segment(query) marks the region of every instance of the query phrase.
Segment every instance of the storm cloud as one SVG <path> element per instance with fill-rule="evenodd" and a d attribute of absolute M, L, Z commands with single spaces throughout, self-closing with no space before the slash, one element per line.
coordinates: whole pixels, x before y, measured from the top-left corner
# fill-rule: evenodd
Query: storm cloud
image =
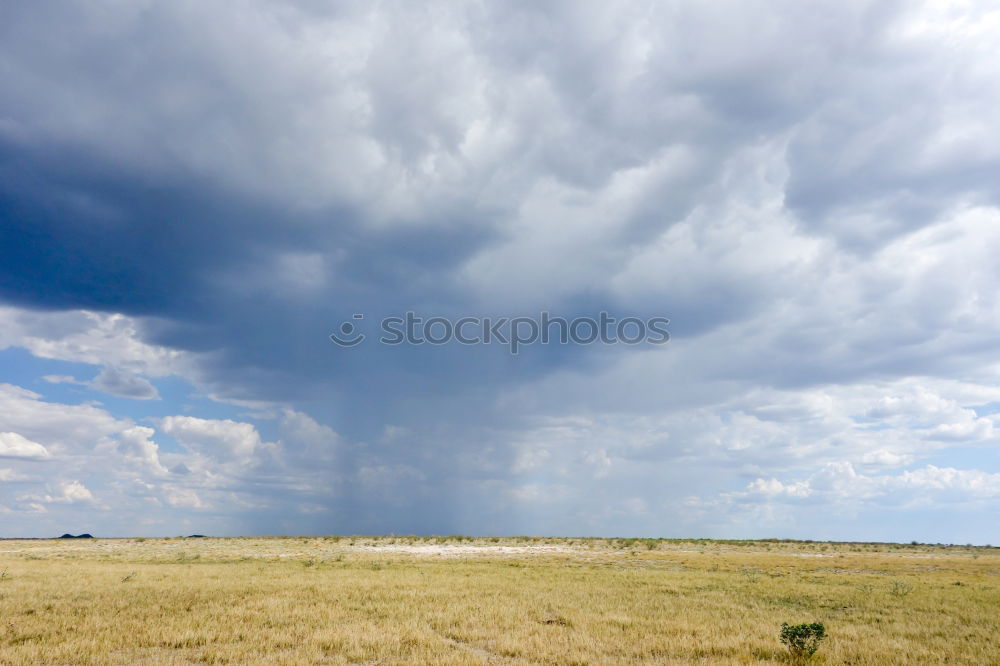
<path fill-rule="evenodd" d="M 996 127 L 999 13 L 976 2 L 560 3 L 455 4 L 263 2 L 7 3 L 0 10 L 0 355 L 0 430 L 10 451 L 0 472 L 0 506 L 11 534 L 59 533 L 86 511 L 90 533 L 454 532 L 738 536 L 996 541 L 997 454 L 1000 246 L 1000 129 Z M 409 311 L 428 317 L 597 316 L 670 318 L 667 345 L 532 345 L 513 357 L 503 345 L 378 345 L 378 320 Z M 328 339 L 346 321 L 370 336 L 356 348 L 340 348 Z M 808 519 L 816 503 L 828 509 L 823 526 Z"/>

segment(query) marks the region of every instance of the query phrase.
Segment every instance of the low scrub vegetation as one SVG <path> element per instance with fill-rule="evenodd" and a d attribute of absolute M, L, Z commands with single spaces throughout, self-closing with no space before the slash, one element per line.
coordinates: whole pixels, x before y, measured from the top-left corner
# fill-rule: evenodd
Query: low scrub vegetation
<path fill-rule="evenodd" d="M 820 622 L 791 625 L 787 623 L 782 624 L 780 635 L 780 640 L 789 650 L 792 656 L 796 658 L 811 657 L 815 654 L 826 635 L 825 626 Z"/>

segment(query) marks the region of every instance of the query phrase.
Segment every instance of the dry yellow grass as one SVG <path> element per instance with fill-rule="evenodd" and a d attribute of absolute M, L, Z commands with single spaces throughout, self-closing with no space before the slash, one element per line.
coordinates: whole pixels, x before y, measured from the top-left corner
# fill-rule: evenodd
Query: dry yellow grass
<path fill-rule="evenodd" d="M 1000 664 L 1000 553 L 993 549 L 825 544 L 529 539 L 412 539 L 394 538 L 169 539 L 66 541 L 0 541 L 0 664 L 185 664 L 189 663 L 346 664 L 713 664 L 792 663 L 778 639 L 780 623 L 822 621 L 830 634 L 811 664 Z"/>

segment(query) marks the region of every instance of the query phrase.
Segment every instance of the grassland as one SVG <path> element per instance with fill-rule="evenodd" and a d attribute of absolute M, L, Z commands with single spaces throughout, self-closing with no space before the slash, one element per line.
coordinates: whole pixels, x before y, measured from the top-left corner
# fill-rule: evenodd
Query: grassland
<path fill-rule="evenodd" d="M 0 541 L 0 664 L 185 664 L 189 663 L 344 664 L 794 664 L 777 638 L 781 622 L 824 622 L 830 635 L 811 664 L 1000 664 L 1000 550 L 988 548 L 846 544 L 570 539 L 335 538 L 127 539 Z"/>

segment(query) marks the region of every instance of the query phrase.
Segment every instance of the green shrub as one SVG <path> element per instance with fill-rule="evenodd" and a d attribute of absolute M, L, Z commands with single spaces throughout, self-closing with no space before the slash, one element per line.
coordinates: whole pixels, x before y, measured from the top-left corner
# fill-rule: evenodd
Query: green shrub
<path fill-rule="evenodd" d="M 783 623 L 781 629 L 780 638 L 782 643 L 786 645 L 794 657 L 811 657 L 817 650 L 820 643 L 826 636 L 826 631 L 823 623 L 810 623 L 794 625 Z"/>

